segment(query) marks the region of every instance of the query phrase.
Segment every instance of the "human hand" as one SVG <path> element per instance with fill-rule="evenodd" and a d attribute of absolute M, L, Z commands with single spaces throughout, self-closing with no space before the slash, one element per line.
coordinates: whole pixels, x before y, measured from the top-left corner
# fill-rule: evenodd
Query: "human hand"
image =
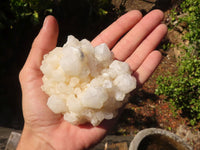
<path fill-rule="evenodd" d="M 23 95 L 22 99 L 24 120 L 25 120 L 23 132 L 18 146 L 18 150 L 29 149 L 40 149 L 44 150 L 47 149 L 66 150 L 64 149 L 75 150 L 86 149 L 100 141 L 105 135 L 109 128 L 111 128 L 115 121 L 114 120 L 104 121 L 97 128 L 89 124 L 75 126 L 65 121 L 61 114 L 54 114 L 46 105 L 48 97 L 41 89 L 43 75 L 40 69 L 41 62 L 43 58 L 43 55 L 47 53 L 56 47 L 58 32 L 58 26 L 54 17 L 48 16 L 45 20 L 42 29 L 34 41 L 29 55 L 25 64 L 19 75 Z M 154 50 L 166 33 L 167 29 L 165 25 L 161 24 L 163 18 L 163 14 L 160 10 L 155 10 L 143 17 L 139 11 L 134 10 L 129 12 L 121 17 L 101 33 L 92 41 L 92 45 L 96 46 L 102 43 L 106 43 L 113 52 L 116 59 L 127 62 L 133 71 L 133 74 L 136 78 L 139 85 L 142 85 L 149 77 L 155 69 L 161 60 L 161 56 L 160 52 Z M 124 37 L 118 42 L 118 41 L 123 35 Z"/>

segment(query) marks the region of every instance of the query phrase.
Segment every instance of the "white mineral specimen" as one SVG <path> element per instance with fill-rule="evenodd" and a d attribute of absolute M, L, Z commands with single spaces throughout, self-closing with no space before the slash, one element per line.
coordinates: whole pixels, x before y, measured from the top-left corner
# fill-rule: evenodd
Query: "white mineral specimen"
<path fill-rule="evenodd" d="M 49 97 L 47 104 L 50 109 L 55 113 L 61 113 L 64 115 L 64 119 L 69 122 L 76 125 L 90 122 L 93 126 L 97 126 L 105 119 L 113 119 L 117 114 L 119 109 L 126 101 L 126 95 L 134 89 L 136 88 L 136 79 L 131 74 L 128 63 L 118 61 L 113 59 L 113 56 L 106 44 L 102 44 L 93 48 L 88 40 L 84 39 L 81 42 L 72 36 L 68 36 L 67 43 L 62 47 L 57 47 L 48 54 L 45 55 L 40 69 L 44 75 L 42 89 Z"/>

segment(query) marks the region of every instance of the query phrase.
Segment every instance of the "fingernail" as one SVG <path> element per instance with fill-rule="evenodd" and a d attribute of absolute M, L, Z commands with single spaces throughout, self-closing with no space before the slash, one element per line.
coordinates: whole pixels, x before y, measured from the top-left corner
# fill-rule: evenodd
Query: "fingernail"
<path fill-rule="evenodd" d="M 43 23 L 43 28 L 46 29 L 47 27 L 48 21 L 47 17 L 46 17 Z"/>

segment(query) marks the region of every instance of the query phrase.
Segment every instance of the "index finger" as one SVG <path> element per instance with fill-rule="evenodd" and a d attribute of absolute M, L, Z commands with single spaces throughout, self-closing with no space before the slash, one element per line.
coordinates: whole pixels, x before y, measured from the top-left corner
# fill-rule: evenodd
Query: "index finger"
<path fill-rule="evenodd" d="M 134 26 L 139 22 L 142 17 L 142 15 L 140 11 L 136 10 L 132 10 L 119 18 L 107 28 L 103 31 L 91 42 L 93 46 L 96 46 L 103 43 L 106 43 L 110 49 L 113 47 L 120 38 Z"/>

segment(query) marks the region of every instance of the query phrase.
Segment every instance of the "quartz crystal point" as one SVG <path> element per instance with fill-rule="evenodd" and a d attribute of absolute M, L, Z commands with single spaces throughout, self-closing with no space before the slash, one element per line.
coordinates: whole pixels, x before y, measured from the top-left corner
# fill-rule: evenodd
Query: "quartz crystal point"
<path fill-rule="evenodd" d="M 57 47 L 47 54 L 45 55 L 40 68 L 44 75 L 42 79 L 43 81 L 42 90 L 49 95 L 47 106 L 55 113 L 62 113 L 65 120 L 75 125 L 82 124 L 89 122 L 94 126 L 98 125 L 105 119 L 113 119 L 118 113 L 118 109 L 124 105 L 127 101 L 127 94 L 136 88 L 136 79 L 130 74 L 132 73 L 127 63 L 116 60 L 113 59 L 113 55 L 106 44 L 101 44 L 95 47 L 93 47 L 89 41 L 85 39 L 80 41 L 72 36 L 68 36 L 66 44 L 62 47 Z"/>

